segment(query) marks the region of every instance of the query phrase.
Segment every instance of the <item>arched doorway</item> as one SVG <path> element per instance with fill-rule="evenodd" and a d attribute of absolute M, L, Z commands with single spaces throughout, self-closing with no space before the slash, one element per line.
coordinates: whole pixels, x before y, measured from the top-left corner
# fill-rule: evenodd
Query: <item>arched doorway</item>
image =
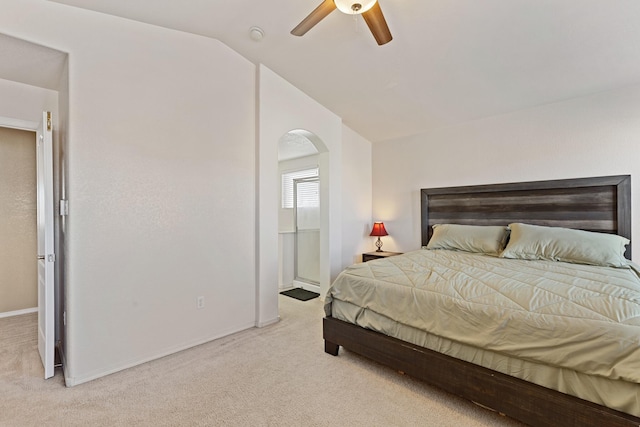
<path fill-rule="evenodd" d="M 322 179 L 326 172 L 326 162 L 324 158 L 327 152 L 325 144 L 313 133 L 300 129 L 294 129 L 281 136 L 278 142 L 278 168 L 280 188 L 279 213 L 278 217 L 279 277 L 279 290 L 299 287 L 320 293 L 322 278 L 327 276 L 321 273 L 323 268 L 328 268 L 327 259 L 322 253 L 328 239 L 326 217 L 323 213 L 326 209 L 327 201 L 323 200 Z"/>

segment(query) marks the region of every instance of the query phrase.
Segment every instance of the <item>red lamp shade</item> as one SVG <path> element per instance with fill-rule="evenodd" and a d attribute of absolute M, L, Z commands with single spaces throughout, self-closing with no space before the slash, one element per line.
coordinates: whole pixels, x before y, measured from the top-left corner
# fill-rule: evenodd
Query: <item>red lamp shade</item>
<path fill-rule="evenodd" d="M 388 234 L 383 223 L 384 222 L 375 222 L 372 229 L 370 236 L 377 236 L 378 238 L 375 244 L 377 248 L 376 252 L 382 252 L 381 248 L 382 246 L 382 242 L 380 238 L 382 236 L 387 236 Z"/>
<path fill-rule="evenodd" d="M 386 230 L 383 222 L 375 222 L 372 229 L 370 236 L 387 236 L 388 234 Z"/>

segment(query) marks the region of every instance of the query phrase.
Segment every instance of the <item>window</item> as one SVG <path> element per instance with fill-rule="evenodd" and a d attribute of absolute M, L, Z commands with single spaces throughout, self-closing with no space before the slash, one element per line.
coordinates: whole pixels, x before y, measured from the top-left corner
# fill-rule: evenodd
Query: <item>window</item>
<path fill-rule="evenodd" d="M 281 183 L 282 187 L 281 190 L 282 208 L 285 209 L 289 208 L 290 209 L 294 207 L 293 204 L 294 197 L 293 196 L 293 183 L 295 179 L 318 177 L 318 168 L 301 170 L 282 173 L 281 178 Z"/>

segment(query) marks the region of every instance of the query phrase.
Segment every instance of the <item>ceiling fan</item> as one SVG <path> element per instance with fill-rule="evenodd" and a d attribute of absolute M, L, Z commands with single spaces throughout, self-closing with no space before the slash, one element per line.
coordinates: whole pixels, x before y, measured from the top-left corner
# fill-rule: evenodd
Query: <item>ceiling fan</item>
<path fill-rule="evenodd" d="M 393 39 L 379 4 L 377 0 L 325 0 L 291 31 L 291 35 L 302 36 L 323 19 L 337 8 L 342 12 L 348 14 L 361 14 L 379 46 L 384 45 Z"/>

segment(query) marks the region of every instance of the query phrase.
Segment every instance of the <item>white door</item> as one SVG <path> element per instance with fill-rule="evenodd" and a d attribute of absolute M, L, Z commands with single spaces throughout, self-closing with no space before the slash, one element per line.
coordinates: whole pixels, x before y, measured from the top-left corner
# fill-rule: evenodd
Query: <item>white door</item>
<path fill-rule="evenodd" d="M 51 378 L 54 374 L 54 352 L 55 340 L 54 317 L 54 281 L 55 265 L 54 238 L 53 167 L 52 121 L 51 112 L 43 112 L 43 120 L 40 124 L 37 135 L 37 229 L 38 251 L 38 348 L 44 368 L 44 379 Z"/>
<path fill-rule="evenodd" d="M 296 230 L 295 245 L 295 260 L 294 265 L 295 285 L 299 285 L 308 290 L 319 292 L 320 276 L 320 184 L 318 176 L 306 178 L 294 179 L 294 217 Z"/>

